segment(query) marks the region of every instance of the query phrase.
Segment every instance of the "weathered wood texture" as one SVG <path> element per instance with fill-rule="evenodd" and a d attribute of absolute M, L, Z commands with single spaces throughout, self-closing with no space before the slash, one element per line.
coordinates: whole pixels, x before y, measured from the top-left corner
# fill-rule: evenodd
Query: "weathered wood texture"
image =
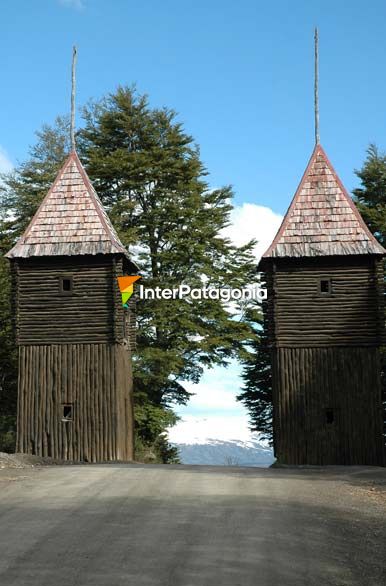
<path fill-rule="evenodd" d="M 117 275 L 123 275 L 122 260 L 116 260 L 110 255 L 97 257 L 62 257 L 13 261 L 16 265 L 17 293 L 18 298 L 16 315 L 17 343 L 21 345 L 32 344 L 65 344 L 75 342 L 93 343 L 123 341 L 124 337 L 124 312 L 116 279 Z M 69 295 L 60 292 L 60 277 L 72 277 L 73 289 Z"/>
<path fill-rule="evenodd" d="M 379 348 L 384 342 L 384 296 L 382 260 L 374 256 L 352 256 L 344 259 L 340 257 L 309 259 L 277 259 L 268 266 L 265 276 L 269 296 L 264 308 L 267 320 L 269 341 L 272 349 L 274 442 L 276 455 L 283 464 L 349 464 L 384 465 L 383 410 L 382 404 Z M 320 290 L 320 279 L 331 281 L 331 294 L 321 295 Z M 328 422 L 328 409 L 334 422 Z"/>
<path fill-rule="evenodd" d="M 383 324 L 383 274 L 382 261 L 372 257 L 353 257 L 342 260 L 324 258 L 316 259 L 279 259 L 272 263 L 272 268 L 266 274 L 268 293 L 267 311 L 269 318 L 269 335 L 272 345 L 280 347 L 339 346 L 376 346 L 382 343 L 384 333 Z M 331 294 L 324 295 L 319 292 L 321 279 L 331 280 Z"/>
<path fill-rule="evenodd" d="M 275 452 L 281 463 L 295 465 L 307 464 L 312 465 L 384 465 L 383 427 L 379 352 L 378 348 L 284 348 L 273 349 L 273 388 L 275 436 Z M 332 410 L 333 421 L 328 423 L 327 412 Z"/>
<path fill-rule="evenodd" d="M 124 273 L 124 259 L 110 255 L 99 256 L 21 259 L 12 262 L 15 297 L 16 330 L 19 359 L 18 449 L 23 452 L 68 459 L 93 461 L 133 459 L 133 433 L 131 349 L 135 341 L 135 330 L 125 331 L 129 311 L 123 309 L 116 277 Z M 67 294 L 60 294 L 60 277 L 72 277 L 73 290 Z M 66 403 L 73 406 L 73 421 L 63 421 L 63 407 Z"/>
<path fill-rule="evenodd" d="M 114 460 L 129 460 L 133 458 L 132 378 L 130 354 L 123 344 L 59 344 L 55 345 L 29 345 L 19 347 L 19 389 L 17 449 L 21 452 L 72 460 L 92 462 Z M 63 421 L 63 405 L 72 405 L 73 421 Z"/>

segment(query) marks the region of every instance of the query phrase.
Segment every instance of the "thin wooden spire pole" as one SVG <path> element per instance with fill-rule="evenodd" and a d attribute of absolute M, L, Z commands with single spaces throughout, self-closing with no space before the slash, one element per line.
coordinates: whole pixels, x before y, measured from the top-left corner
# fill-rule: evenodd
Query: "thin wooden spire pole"
<path fill-rule="evenodd" d="M 314 99 L 315 121 L 315 143 L 318 144 L 320 143 L 319 125 L 319 66 L 318 43 L 318 30 L 319 29 L 315 28 L 315 33 L 314 37 L 315 43 L 315 66 L 314 89 Z"/>
<path fill-rule="evenodd" d="M 75 138 L 75 107 L 76 85 L 76 68 L 77 54 L 77 50 L 76 46 L 73 47 L 72 68 L 72 78 L 71 101 L 71 122 L 70 131 L 71 147 L 73 151 L 76 149 Z"/>

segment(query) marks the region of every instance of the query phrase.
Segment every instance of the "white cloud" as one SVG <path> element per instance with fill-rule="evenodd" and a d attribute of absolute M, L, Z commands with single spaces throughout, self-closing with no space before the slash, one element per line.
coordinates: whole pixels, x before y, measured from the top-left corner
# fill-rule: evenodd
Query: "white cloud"
<path fill-rule="evenodd" d="M 271 243 L 283 219 L 281 215 L 277 214 L 271 209 L 267 207 L 249 203 L 245 203 L 240 206 L 236 206 L 233 211 L 231 217 L 231 225 L 224 230 L 223 234 L 231 239 L 234 244 L 240 246 L 246 243 L 252 239 L 256 239 L 258 242 L 254 251 L 258 260 Z"/>
<path fill-rule="evenodd" d="M 59 0 L 59 3 L 64 6 L 70 8 L 76 9 L 77 10 L 81 10 L 85 8 L 84 0 Z"/>
<path fill-rule="evenodd" d="M 234 393 L 228 391 L 224 383 L 218 380 L 216 385 L 201 382 L 198 384 L 185 384 L 185 386 L 189 392 L 195 393 L 193 397 L 190 400 L 189 405 L 191 409 L 200 410 L 209 410 L 222 411 L 233 410 L 236 406 L 234 395 Z M 218 376 L 221 372 L 221 380 L 225 377 L 228 369 L 221 368 L 219 369 L 213 369 L 213 374 Z"/>
<path fill-rule="evenodd" d="M 9 157 L 4 149 L 0 146 L 0 173 L 2 173 L 10 171 L 13 167 L 13 165 Z"/>
<path fill-rule="evenodd" d="M 191 413 L 201 416 L 210 412 L 227 413 L 230 415 L 240 415 L 244 412 L 240 403 L 236 401 L 236 396 L 240 389 L 240 377 L 241 367 L 235 362 L 231 362 L 227 368 L 214 368 L 205 370 L 199 384 L 189 383 L 183 383 L 187 390 L 195 395 L 191 398 L 187 407 L 181 408 L 177 408 L 176 412 L 183 415 L 187 410 Z"/>

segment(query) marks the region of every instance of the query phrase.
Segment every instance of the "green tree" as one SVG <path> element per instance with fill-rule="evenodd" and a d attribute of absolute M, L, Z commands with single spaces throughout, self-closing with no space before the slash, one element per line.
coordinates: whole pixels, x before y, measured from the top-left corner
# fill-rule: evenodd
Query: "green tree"
<path fill-rule="evenodd" d="M 384 247 L 386 247 L 386 154 L 380 153 L 376 145 L 372 144 L 368 147 L 366 159 L 361 169 L 355 171 L 361 182 L 361 186 L 353 190 L 355 202 L 365 221 L 370 230 Z"/>
<path fill-rule="evenodd" d="M 85 127 L 79 132 L 79 150 L 88 172 L 124 243 L 138 252 L 138 262 L 141 267 L 144 286 L 177 288 L 181 283 L 199 288 L 203 283 L 211 287 L 240 287 L 255 279 L 255 263 L 252 253 L 252 243 L 242 248 L 235 247 L 221 234 L 230 221 L 232 190 L 228 187 L 211 191 L 205 179 L 207 173 L 199 157 L 199 150 L 177 119 L 175 112 L 170 109 L 150 109 L 147 99 L 129 88 L 119 88 L 116 93 L 97 103 L 90 103 L 84 111 Z M 198 300 L 147 300 L 138 302 L 138 349 L 134 363 L 136 394 L 150 398 L 152 405 L 167 406 L 174 403 L 186 403 L 189 396 L 183 385 L 184 381 L 198 382 L 204 366 L 225 365 L 232 358 L 242 356 L 244 343 L 252 335 L 248 323 L 234 319 L 220 301 L 205 299 Z"/>
<path fill-rule="evenodd" d="M 0 258 L 0 451 L 13 451 L 15 444 L 16 418 L 17 388 L 17 364 L 13 325 L 11 311 L 11 279 L 10 270 L 8 264 L 4 258 Z"/>
<path fill-rule="evenodd" d="M 37 140 L 36 144 L 30 148 L 29 159 L 7 174 L 3 174 L 0 186 L 0 210 L 3 220 L 1 228 L 1 236 L 11 242 L 23 233 L 43 198 L 51 186 L 69 150 L 69 118 L 57 116 L 54 126 L 43 125 L 42 129 L 36 132 Z"/>
<path fill-rule="evenodd" d="M 244 384 L 242 391 L 237 397 L 237 400 L 243 402 L 249 414 L 250 426 L 251 431 L 255 431 L 260 433 L 262 438 L 268 440 L 271 446 L 273 444 L 272 403 L 272 379 L 270 349 L 268 345 L 267 332 L 266 324 L 261 305 L 255 302 L 254 306 L 248 308 L 246 314 L 246 318 L 254 329 L 255 335 L 248 345 L 248 354 L 243 360 L 243 366 L 242 377 Z M 263 280 L 260 286 L 264 286 Z"/>
<path fill-rule="evenodd" d="M 361 186 L 353 190 L 354 200 L 361 214 L 370 230 L 382 245 L 386 248 L 386 154 L 379 151 L 376 145 L 370 144 L 367 151 L 367 156 L 361 169 L 354 171 L 360 180 Z M 386 346 L 381 349 L 382 371 L 382 378 L 384 402 L 385 422 L 385 433 L 386 431 Z"/>
<path fill-rule="evenodd" d="M 98 102 L 90 103 L 84 110 L 84 127 L 78 133 L 78 152 L 123 242 L 137 258 L 146 286 L 175 287 L 182 283 L 194 286 L 239 287 L 255 280 L 255 266 L 251 244 L 237 249 L 221 232 L 230 222 L 232 190 L 228 187 L 211 191 L 205 179 L 207 173 L 199 157 L 199 150 L 171 110 L 150 108 L 147 99 L 129 88 L 119 88 L 117 92 Z M 167 426 L 176 421 L 171 407 L 175 403 L 186 403 L 190 395 L 184 387 L 184 381 L 198 381 L 204 367 L 216 364 L 226 365 L 230 359 L 245 355 L 244 344 L 253 335 L 249 323 L 236 319 L 220 301 L 206 299 L 198 300 L 150 300 L 138 302 L 138 351 L 134 357 L 135 389 L 135 413 L 137 425 L 137 445 L 153 447 L 162 461 L 174 460 L 175 454 L 167 444 L 164 432 Z M 44 126 L 29 160 L 5 178 L 1 203 L 10 218 L 5 230 L 9 238 L 14 238 L 22 232 L 50 185 L 68 150 L 68 120 L 59 117 L 54 128 Z"/>

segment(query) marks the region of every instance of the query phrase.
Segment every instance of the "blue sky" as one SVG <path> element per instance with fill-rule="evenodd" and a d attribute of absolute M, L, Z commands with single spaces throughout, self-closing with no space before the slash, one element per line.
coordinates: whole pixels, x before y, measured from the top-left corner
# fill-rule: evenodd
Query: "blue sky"
<path fill-rule="evenodd" d="M 2 85 L 0 96 L 0 166 L 24 160 L 34 139 L 34 132 L 44 123 L 69 110 L 71 48 L 74 43 L 78 46 L 78 105 L 115 89 L 118 84 L 137 84 L 139 91 L 148 94 L 152 105 L 173 107 L 201 148 L 201 155 L 210 173 L 210 182 L 213 187 L 229 184 L 234 186 L 237 207 L 233 233 L 244 232 L 266 241 L 270 239 L 299 182 L 313 147 L 313 26 L 318 25 L 320 37 L 320 101 L 321 141 L 348 190 L 359 184 L 352 170 L 361 166 L 368 143 L 373 141 L 386 150 L 386 33 L 386 3 L 380 0 L 346 2 L 342 0 L 264 2 L 256 0 L 144 0 L 137 2 L 125 0 L 15 0 L 2 3 L 0 46 Z M 198 394 L 203 398 L 224 379 L 224 373 L 212 371 L 206 375 Z M 231 406 L 224 394 L 229 416 L 246 417 L 240 406 Z M 237 368 L 225 375 L 237 388 Z M 210 399 L 208 409 L 213 414 L 220 413 Z M 197 416 L 198 401 L 186 413 Z M 206 408 L 203 400 L 199 417 Z"/>
<path fill-rule="evenodd" d="M 78 85 L 78 104 L 111 91 L 118 85 L 136 82 L 140 91 L 148 93 L 153 105 L 166 105 L 177 110 L 186 128 L 200 144 L 203 158 L 210 172 L 212 185 L 234 184 L 237 201 L 257 202 L 284 213 L 311 152 L 313 141 L 313 28 L 316 23 L 320 29 L 320 62 L 321 140 L 348 189 L 356 184 L 353 168 L 360 166 L 369 140 L 386 147 L 385 77 L 386 37 L 385 33 L 386 5 L 383 1 L 311 1 L 205 0 L 110 0 L 15 0 L 2 3 L 0 46 L 2 81 L 0 100 L 0 144 L 13 161 L 22 160 L 34 138 L 34 132 L 44 122 L 51 122 L 56 114 L 68 111 L 71 49 L 73 42 L 79 46 Z"/>

